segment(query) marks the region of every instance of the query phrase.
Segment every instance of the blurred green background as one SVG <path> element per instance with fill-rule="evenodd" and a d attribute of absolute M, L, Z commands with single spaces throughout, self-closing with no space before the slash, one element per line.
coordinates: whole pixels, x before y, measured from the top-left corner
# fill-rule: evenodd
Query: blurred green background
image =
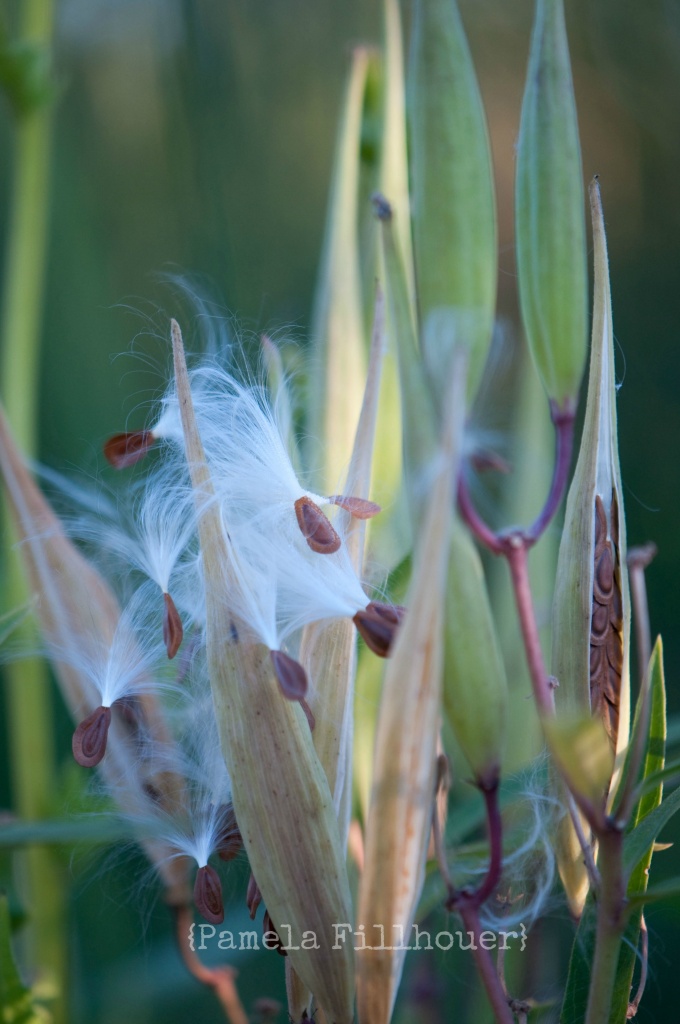
<path fill-rule="evenodd" d="M 192 332 L 184 301 L 158 278 L 163 273 L 188 275 L 228 318 L 235 331 L 283 330 L 304 345 L 307 337 L 343 83 L 353 44 L 381 41 L 381 6 L 378 0 L 228 0 L 59 0 L 55 57 L 59 97 L 55 105 L 51 217 L 40 389 L 40 458 L 50 466 L 97 468 L 100 442 L 110 432 L 140 425 L 168 362 L 161 336 L 170 314 L 184 316 L 191 344 Z M 653 630 L 664 635 L 670 711 L 680 711 L 675 681 L 680 663 L 680 632 L 675 619 L 680 571 L 680 458 L 680 344 L 680 4 L 675 0 L 566 0 L 586 178 L 600 174 L 607 223 L 618 356 L 620 441 L 629 543 L 656 541 L 660 554 L 648 573 Z M 66 864 L 76 889 L 72 905 L 74 1022 L 218 1020 L 210 998 L 189 981 L 171 950 L 162 906 L 151 911 L 129 896 L 145 867 L 141 857 L 124 862 L 89 854 Z M 488 113 L 495 161 L 500 225 L 499 315 L 517 325 L 512 206 L 514 155 L 532 12 L 530 0 L 460 0 Z M 658 1020 L 680 951 L 676 907 L 650 910 L 651 978 L 639 1020 Z M 429 968 L 413 967 L 411 997 L 430 1000 L 436 976 L 461 1005 L 474 999 L 464 958 L 454 961 L 441 954 Z M 0 242 L 6 238 L 13 134 L 9 106 L 0 103 Z M 282 995 L 277 958 L 263 988 L 261 964 L 242 965 L 242 991 L 248 1007 L 258 995 Z M 0 807 L 9 805 L 10 791 L 3 733 L 0 767 Z M 67 715 L 60 711 L 64 760 L 69 748 Z M 431 1021 L 454 1019 L 446 1010 L 432 1010 Z M 245 879 L 232 878 L 236 906 Z M 403 1019 L 420 1015 L 406 999 Z M 19 5 L 9 3 L 9 24 Z"/>

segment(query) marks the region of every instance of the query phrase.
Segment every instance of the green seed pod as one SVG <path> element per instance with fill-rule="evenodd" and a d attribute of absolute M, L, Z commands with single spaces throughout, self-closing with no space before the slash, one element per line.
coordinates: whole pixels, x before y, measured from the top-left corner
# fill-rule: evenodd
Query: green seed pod
<path fill-rule="evenodd" d="M 505 739 L 508 704 L 507 684 L 502 656 L 498 644 L 487 594 L 481 561 L 469 534 L 456 518 L 452 532 L 447 590 L 445 644 L 444 709 L 458 741 L 480 787 L 488 788 L 497 783 Z"/>
<path fill-rule="evenodd" d="M 559 556 L 553 610 L 553 671 L 559 684 L 556 690 L 556 713 L 575 717 L 589 711 L 602 720 L 613 752 L 620 753 L 628 743 L 630 708 L 629 657 L 630 616 L 624 515 L 617 438 L 615 377 L 611 304 L 605 232 L 598 183 L 590 184 L 594 249 L 594 307 L 587 405 L 578 461 L 568 496 Z M 584 896 L 585 871 L 566 870 L 581 877 L 581 889 L 574 882 L 567 891 L 576 908 Z M 580 866 L 581 859 L 578 850 L 575 855 Z"/>
<path fill-rule="evenodd" d="M 454 344 L 462 343 L 469 347 L 468 396 L 473 396 L 481 376 L 492 334 L 496 295 L 497 261 L 497 234 L 491 153 L 482 101 L 463 26 L 454 0 L 418 0 L 415 8 L 409 82 L 409 121 L 413 208 L 413 228 L 420 326 L 425 361 L 437 392 L 448 379 L 446 368 Z"/>
<path fill-rule="evenodd" d="M 347 455 L 351 450 L 362 399 L 360 383 L 364 375 L 365 351 L 357 226 L 361 117 L 367 78 L 372 56 L 369 50 L 358 47 L 354 52 L 338 137 L 320 273 L 315 296 L 312 330 L 313 356 L 309 394 L 310 408 L 308 427 L 310 437 L 323 442 L 324 466 L 317 466 L 318 456 L 313 449 L 308 452 L 308 463 L 319 472 L 319 487 L 324 492 L 334 490 L 346 466 Z"/>
<path fill-rule="evenodd" d="M 587 323 L 587 279 L 584 204 L 580 148 L 562 0 L 537 0 L 533 37 L 522 110 L 517 159 L 516 196 L 517 261 L 522 318 L 530 351 L 550 400 L 563 412 L 575 409 L 585 360 Z"/>

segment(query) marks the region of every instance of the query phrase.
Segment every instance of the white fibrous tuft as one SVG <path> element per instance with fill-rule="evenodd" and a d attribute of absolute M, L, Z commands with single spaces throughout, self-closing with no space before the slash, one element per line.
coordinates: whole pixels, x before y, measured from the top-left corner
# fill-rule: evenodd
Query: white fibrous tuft
<path fill-rule="evenodd" d="M 97 634 L 90 637 L 87 647 L 78 648 L 76 636 L 67 647 L 53 643 L 47 637 L 48 653 L 53 660 L 71 665 L 90 685 L 93 693 L 98 695 L 101 706 L 109 708 L 116 702 L 148 692 L 173 688 L 172 680 L 163 672 L 164 648 L 160 628 L 149 627 L 155 617 L 149 610 L 154 600 L 148 586 L 141 586 L 124 607 L 110 640 Z"/>
<path fill-rule="evenodd" d="M 498 890 L 501 899 L 495 903 L 489 900 L 481 909 L 481 916 L 484 926 L 496 931 L 511 929 L 523 924 L 528 930 L 545 910 L 552 897 L 556 874 L 556 861 L 553 845 L 556 820 L 564 812 L 558 800 L 548 791 L 545 779 L 545 764 L 540 757 L 535 769 L 531 769 L 521 800 L 517 805 L 518 817 L 515 821 L 510 814 L 506 823 L 507 849 L 504 854 L 502 877 Z M 513 836 L 521 837 L 518 843 L 512 844 Z"/>

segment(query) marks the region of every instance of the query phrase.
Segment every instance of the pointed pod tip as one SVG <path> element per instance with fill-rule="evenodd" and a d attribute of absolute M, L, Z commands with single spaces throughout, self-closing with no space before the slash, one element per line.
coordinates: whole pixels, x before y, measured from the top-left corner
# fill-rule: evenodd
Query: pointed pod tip
<path fill-rule="evenodd" d="M 328 519 L 315 502 L 305 495 L 295 501 L 294 507 L 298 525 L 310 548 L 314 551 L 321 554 L 333 554 L 341 547 L 341 541 L 339 536 Z"/>
<path fill-rule="evenodd" d="M 100 706 L 79 724 L 73 735 L 72 744 L 73 755 L 77 763 L 83 767 L 94 767 L 101 762 L 106 752 L 107 740 L 111 719 L 111 707 Z"/>
<path fill-rule="evenodd" d="M 105 442 L 103 450 L 107 460 L 115 469 L 122 470 L 135 464 L 143 458 L 154 444 L 156 439 L 151 431 L 141 430 L 142 431 L 124 432 L 113 435 Z"/>
<path fill-rule="evenodd" d="M 308 687 L 308 680 L 304 667 L 284 652 L 277 650 L 271 650 L 270 656 L 279 685 L 283 694 L 288 700 L 297 701 L 305 697 Z"/>
<path fill-rule="evenodd" d="M 224 919 L 224 912 L 221 882 L 217 873 L 209 864 L 198 869 L 196 877 L 193 896 L 195 905 L 200 914 L 211 924 L 221 924 Z"/>
<path fill-rule="evenodd" d="M 182 642 L 183 636 L 183 628 L 181 619 L 174 602 L 171 596 L 166 591 L 163 595 L 164 601 L 163 634 L 163 638 L 166 648 L 168 657 L 171 661 L 177 653 Z"/>

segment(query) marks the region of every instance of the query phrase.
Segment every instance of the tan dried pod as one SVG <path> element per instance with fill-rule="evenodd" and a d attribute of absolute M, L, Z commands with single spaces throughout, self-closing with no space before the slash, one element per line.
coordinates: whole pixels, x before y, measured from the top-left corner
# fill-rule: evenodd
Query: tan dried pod
<path fill-rule="evenodd" d="M 37 614 L 44 634 L 55 651 L 77 650 L 85 658 L 91 649 L 94 660 L 101 644 L 110 644 L 121 614 L 115 597 L 102 577 L 73 545 L 30 474 L 15 444 L 4 414 L 0 408 L 0 465 L 17 531 L 21 540 L 20 551 L 31 589 L 38 595 Z M 183 799 L 183 784 L 173 773 L 153 771 L 139 754 L 137 736 L 141 718 L 146 734 L 166 747 L 170 741 L 160 706 L 153 694 L 143 693 L 136 697 L 134 715 L 138 723 L 121 715 L 112 716 L 105 755 L 99 769 L 115 794 L 123 812 L 135 817 L 142 815 L 152 793 L 153 799 L 168 809 L 177 807 Z M 168 903 L 179 905 L 190 900 L 187 862 L 161 840 L 145 838 L 140 843 L 163 879 Z M 55 654 L 52 661 L 64 699 L 75 721 L 80 722 L 84 708 L 95 708 L 100 702 L 87 679 L 73 664 Z M 87 757 L 93 736 L 85 740 Z"/>
<path fill-rule="evenodd" d="M 568 497 L 559 556 L 553 610 L 553 672 L 559 684 L 556 693 L 556 711 L 574 716 L 590 710 L 602 720 L 617 757 L 628 743 L 630 716 L 629 647 L 630 617 L 625 528 L 617 437 L 615 373 L 611 303 L 606 242 L 599 186 L 595 179 L 590 186 L 594 250 L 594 306 L 587 404 L 579 455 Z M 560 870 L 573 912 L 580 914 L 588 885 L 582 853 L 570 822 L 566 818 L 560 830 Z M 614 789 L 617 771 L 616 767 L 610 790 Z"/>
<path fill-rule="evenodd" d="M 350 1024 L 353 1018 L 354 983 L 352 949 L 335 949 L 335 923 L 351 921 L 351 903 L 344 859 L 333 803 L 325 773 L 314 750 L 309 724 L 300 704 L 285 699 L 275 676 L 269 650 L 263 644 L 238 640 L 239 621 L 234 621 L 228 605 L 230 588 L 237 586 L 230 549 L 218 510 L 210 501 L 212 484 L 196 422 L 179 325 L 171 321 L 176 382 L 188 464 L 199 510 L 199 532 L 206 592 L 208 666 L 222 750 L 232 782 L 234 808 L 249 861 L 271 918 L 290 940 L 289 956 L 295 971 L 334 1024 Z M 317 937 L 313 948 L 302 948 L 303 933 L 311 933 Z"/>
<path fill-rule="evenodd" d="M 408 598 L 409 611 L 397 635 L 394 651 L 387 664 L 378 719 L 372 790 L 366 833 L 365 865 L 360 882 L 358 924 L 364 927 L 370 945 L 383 947 L 363 950 L 357 961 L 357 991 L 359 1018 L 362 1024 L 389 1024 L 403 966 L 405 950 L 393 947 L 406 947 L 423 881 L 434 803 L 434 786 L 442 701 L 443 628 L 453 487 L 457 472 L 464 413 L 465 379 L 463 354 L 457 351 L 453 359 L 454 380 L 447 406 L 447 420 L 433 483 L 425 507 Z"/>

